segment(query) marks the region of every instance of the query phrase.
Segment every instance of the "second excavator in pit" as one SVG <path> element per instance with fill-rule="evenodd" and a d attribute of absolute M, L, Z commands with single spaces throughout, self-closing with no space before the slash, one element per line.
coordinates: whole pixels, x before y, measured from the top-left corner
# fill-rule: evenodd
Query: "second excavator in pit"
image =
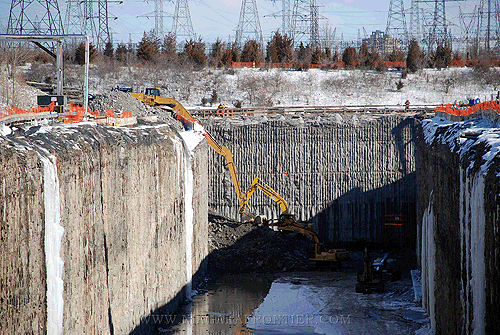
<path fill-rule="evenodd" d="M 245 194 L 241 189 L 232 154 L 230 150 L 225 146 L 218 143 L 200 124 L 200 128 L 209 145 L 220 155 L 224 157 L 228 169 L 230 173 L 235 191 L 238 198 L 239 210 L 242 217 L 251 218 L 256 216 L 250 213 L 248 203 L 255 190 L 258 189 L 278 203 L 281 209 L 281 213 L 277 219 L 271 220 L 263 220 L 263 224 L 278 230 L 288 232 L 298 232 L 311 240 L 310 260 L 316 264 L 333 263 L 340 267 L 342 261 L 349 260 L 349 252 L 344 249 L 336 249 L 324 250 L 324 245 L 321 241 L 319 235 L 313 230 L 312 226 L 304 223 L 297 222 L 294 215 L 289 212 L 289 208 L 287 203 L 279 194 L 266 184 L 261 183 L 259 178 L 255 178 Z M 193 128 L 195 124 L 199 123 L 179 102 L 171 98 L 161 97 L 161 105 L 166 106 L 172 110 L 174 118 L 180 121 L 189 128 Z"/>
<path fill-rule="evenodd" d="M 324 250 L 324 245 L 321 241 L 319 235 L 313 230 L 312 225 L 307 224 L 296 221 L 294 214 L 289 213 L 289 208 L 287 202 L 275 191 L 268 184 L 262 184 L 259 178 L 255 178 L 245 194 L 245 200 L 240 205 L 240 214 L 245 214 L 250 198 L 256 189 L 260 190 L 266 195 L 278 203 L 282 211 L 278 219 L 270 220 L 263 220 L 263 223 L 278 230 L 289 232 L 297 232 L 307 237 L 311 240 L 310 260 L 318 264 L 325 263 L 336 263 L 340 268 L 341 262 L 349 259 L 349 252 L 344 249 L 336 249 Z"/>

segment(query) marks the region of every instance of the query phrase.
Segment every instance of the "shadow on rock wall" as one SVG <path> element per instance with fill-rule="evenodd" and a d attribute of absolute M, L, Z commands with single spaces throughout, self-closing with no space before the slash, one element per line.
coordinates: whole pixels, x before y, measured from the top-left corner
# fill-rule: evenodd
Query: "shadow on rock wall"
<path fill-rule="evenodd" d="M 310 220 L 313 224 L 323 240 L 338 244 L 345 244 L 364 241 L 374 243 L 382 243 L 385 248 L 395 248 L 403 246 L 414 248 L 416 241 L 416 173 L 412 172 L 401 179 L 370 191 L 363 191 L 359 188 L 355 188 L 343 194 Z M 395 220 L 385 215 L 403 215 L 407 221 L 401 226 L 384 225 Z"/>

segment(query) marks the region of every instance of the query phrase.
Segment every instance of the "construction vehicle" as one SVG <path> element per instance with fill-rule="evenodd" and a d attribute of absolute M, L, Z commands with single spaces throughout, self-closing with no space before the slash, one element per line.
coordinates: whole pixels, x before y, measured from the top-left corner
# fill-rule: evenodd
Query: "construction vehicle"
<path fill-rule="evenodd" d="M 239 211 L 243 218 L 253 218 L 256 216 L 248 211 L 248 203 L 256 188 L 260 190 L 279 204 L 282 212 L 277 220 L 274 220 L 265 222 L 268 226 L 283 231 L 298 232 L 305 236 L 310 238 L 313 243 L 310 260 L 314 262 L 319 262 L 323 263 L 327 262 L 336 263 L 340 267 L 342 261 L 349 259 L 349 252 L 344 249 L 332 249 L 327 251 L 323 251 L 324 246 L 317 234 L 310 225 L 297 222 L 294 215 L 290 214 L 287 202 L 275 191 L 270 186 L 260 183 L 260 178 L 255 178 L 245 194 L 241 189 L 231 151 L 223 145 L 218 144 L 208 132 L 203 129 L 203 134 L 207 139 L 209 145 L 220 155 L 224 157 L 232 179 L 233 185 L 237 195 L 239 204 Z M 183 123 L 186 128 L 191 128 L 198 122 L 177 100 L 170 98 L 161 97 L 161 104 L 169 108 L 174 112 L 173 117 Z"/>
<path fill-rule="evenodd" d="M 363 270 L 358 272 L 357 277 L 357 281 L 355 289 L 355 293 L 360 293 L 385 292 L 385 284 L 390 281 L 400 280 L 401 276 L 401 272 L 395 268 L 394 264 L 395 260 L 389 258 L 390 253 L 386 253 L 381 257 L 376 259 L 372 262 L 367 248 L 365 248 L 364 255 Z"/>
<path fill-rule="evenodd" d="M 227 168 L 228 168 L 241 209 L 241 204 L 245 202 L 246 198 L 246 194 L 241 189 L 237 174 L 236 169 L 231 151 L 227 147 L 216 142 L 214 138 L 202 127 L 200 125 L 203 134 L 206 138 L 209 146 L 213 148 L 217 154 L 221 155 L 225 159 Z M 199 124 L 197 120 L 176 100 L 172 98 L 159 97 L 158 103 L 173 111 L 173 117 L 178 120 L 181 121 L 186 128 L 192 128 L 195 124 Z M 145 92 L 149 92 L 147 88 Z"/>
<path fill-rule="evenodd" d="M 349 252 L 344 249 L 336 249 L 324 250 L 324 245 L 321 241 L 318 234 L 313 230 L 312 225 L 297 222 L 294 215 L 289 213 L 289 208 L 287 202 L 275 191 L 268 185 L 260 182 L 259 178 L 255 178 L 248 189 L 245 195 L 246 196 L 245 201 L 240 202 L 240 214 L 244 214 L 248 206 L 248 202 L 256 189 L 260 190 L 266 195 L 278 203 L 282 211 L 277 220 L 264 221 L 264 223 L 270 227 L 283 231 L 293 232 L 297 232 L 309 238 L 312 242 L 311 249 L 310 261 L 321 264 L 328 263 L 336 263 L 338 267 L 341 267 L 341 262 L 349 259 Z"/>
<path fill-rule="evenodd" d="M 146 88 L 144 92 L 145 93 L 130 93 L 133 97 L 137 99 L 142 101 L 145 104 L 151 106 L 158 106 L 167 105 L 171 104 L 172 99 L 171 98 L 163 97 L 160 94 L 160 90 L 157 88 Z M 178 101 L 177 104 L 179 104 Z"/>

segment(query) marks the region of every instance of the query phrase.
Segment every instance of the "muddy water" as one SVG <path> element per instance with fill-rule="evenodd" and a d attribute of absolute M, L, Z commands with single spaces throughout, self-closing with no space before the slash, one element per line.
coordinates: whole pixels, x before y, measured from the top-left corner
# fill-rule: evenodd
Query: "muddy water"
<path fill-rule="evenodd" d="M 161 332 L 171 334 L 216 334 L 221 335 L 244 334 L 269 335 L 274 334 L 388 334 L 414 334 L 418 329 L 421 334 L 429 322 L 418 303 L 413 301 L 414 296 L 410 278 L 388 284 L 386 292 L 368 295 L 354 293 L 355 275 L 350 272 L 322 272 L 290 273 L 279 275 L 273 282 L 259 277 L 224 277 L 207 286 L 207 290 L 194 297 L 192 303 L 184 309 L 180 324 Z"/>

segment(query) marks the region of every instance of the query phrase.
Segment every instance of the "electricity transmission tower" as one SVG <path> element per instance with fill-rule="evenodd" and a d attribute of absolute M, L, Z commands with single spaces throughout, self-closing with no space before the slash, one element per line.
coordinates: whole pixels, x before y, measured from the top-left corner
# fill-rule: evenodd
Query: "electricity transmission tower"
<path fill-rule="evenodd" d="M 316 0 L 295 0 L 293 8 L 292 21 L 292 31 L 291 36 L 296 44 L 301 41 L 303 41 L 304 36 L 309 36 L 309 43 L 312 48 L 320 46 L 318 5 Z"/>
<path fill-rule="evenodd" d="M 282 20 L 281 30 L 281 34 L 284 35 L 291 36 L 291 15 L 290 0 L 279 0 L 280 1 L 282 2 L 282 8 L 281 13 L 275 13 L 268 15 L 275 18 L 281 16 Z M 272 0 L 273 2 L 277 2 L 278 0 Z"/>
<path fill-rule="evenodd" d="M 422 37 L 421 25 L 420 20 L 420 10 L 419 1 L 417 0 L 411 0 L 410 15 L 409 34 L 409 38 L 413 38 L 417 40 L 418 41 L 420 41 Z"/>
<path fill-rule="evenodd" d="M 175 8 L 172 27 L 172 32 L 177 39 L 181 36 L 185 37 L 186 40 L 195 38 L 194 30 L 192 24 L 188 3 L 188 0 L 176 0 Z M 155 21 L 157 16 L 155 14 Z M 161 1 L 157 0 L 155 1 Z"/>
<path fill-rule="evenodd" d="M 445 0 L 435 0 L 435 5 L 433 25 L 430 38 L 431 46 L 434 44 L 445 44 L 448 40 L 448 28 L 446 20 Z"/>
<path fill-rule="evenodd" d="M 109 41 L 111 42 L 108 23 L 108 0 L 98 0 L 98 27 L 97 42 L 97 46 L 98 50 L 103 50 Z"/>
<path fill-rule="evenodd" d="M 477 44 L 483 46 L 485 51 L 489 54 L 491 53 L 493 49 L 498 52 L 500 32 L 499 0 L 481 0 L 478 8 L 477 23 Z M 494 40 L 493 48 L 491 45 Z"/>
<path fill-rule="evenodd" d="M 90 41 L 95 44 L 97 41 L 98 32 L 97 31 L 94 19 L 93 1 L 91 0 L 83 0 L 84 9 L 83 12 L 84 17 L 83 32 L 85 35 L 89 36 Z"/>
<path fill-rule="evenodd" d="M 7 29 L 7 34 L 12 34 L 19 35 L 23 34 L 28 35 L 62 35 L 64 32 L 61 16 L 57 0 L 35 0 L 31 1 L 17 0 L 12 0 Z"/>
<path fill-rule="evenodd" d="M 402 46 L 406 46 L 408 41 L 408 32 L 406 24 L 406 20 L 404 7 L 403 0 L 391 0 L 389 7 L 387 23 L 385 34 L 386 38 L 389 36 L 393 38 L 394 44 L 392 47 L 394 51 L 396 47 L 396 42 L 398 39 Z"/>
<path fill-rule="evenodd" d="M 242 3 L 238 25 L 236 33 L 236 44 L 240 46 L 242 45 L 242 41 L 244 36 L 248 38 L 252 38 L 256 40 L 260 45 L 263 45 L 263 39 L 261 27 L 257 9 L 256 0 L 242 0 Z"/>
<path fill-rule="evenodd" d="M 478 25 L 476 24 L 478 9 L 476 5 L 472 13 L 464 13 L 460 10 L 459 16 L 462 34 L 462 38 L 465 45 L 466 58 L 469 59 L 470 55 L 476 51 L 471 45 L 471 42 L 474 38 L 474 28 Z"/>
<path fill-rule="evenodd" d="M 64 25 L 65 29 L 64 29 L 67 34 L 82 34 L 82 29 L 84 25 L 84 18 L 82 10 L 78 0 L 68 0 L 67 2 L 65 18 Z"/>
<path fill-rule="evenodd" d="M 155 0 L 155 12 L 154 10 L 155 18 L 155 23 L 154 34 L 157 38 L 161 38 L 162 37 L 164 33 L 163 16 L 163 0 Z"/>
<path fill-rule="evenodd" d="M 463 0 L 414 0 L 420 3 L 427 3 L 433 5 L 433 9 L 429 12 L 432 15 L 424 15 L 423 19 L 424 23 L 425 32 L 422 33 L 425 35 L 425 42 L 427 45 L 428 50 L 431 50 L 439 44 L 443 45 L 449 43 L 451 43 L 450 32 L 448 28 L 448 24 L 446 18 L 446 2 L 459 1 L 465 1 Z"/>

